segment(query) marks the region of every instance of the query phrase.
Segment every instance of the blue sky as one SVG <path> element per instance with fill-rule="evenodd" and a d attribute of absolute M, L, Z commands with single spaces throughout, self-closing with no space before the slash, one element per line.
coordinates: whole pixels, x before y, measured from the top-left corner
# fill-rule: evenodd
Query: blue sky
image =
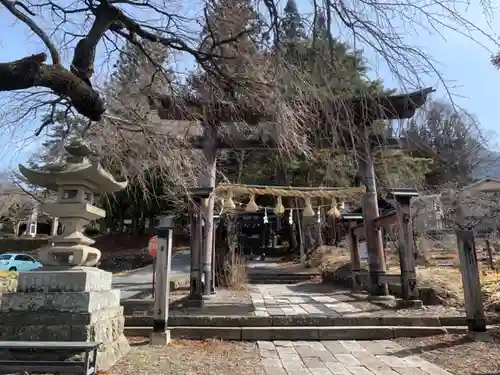
<path fill-rule="evenodd" d="M 409 44 L 420 46 L 435 60 L 440 71 L 443 75 L 452 94 L 453 101 L 476 116 L 482 127 L 486 129 L 491 148 L 500 149 L 499 138 L 494 134 L 497 130 L 498 104 L 498 95 L 497 91 L 500 86 L 500 73 L 490 64 L 490 55 L 497 50 L 495 43 L 478 33 L 472 34 L 473 41 L 453 31 L 441 29 L 442 35 L 438 36 L 414 30 L 406 32 L 405 41 Z M 0 7 L 0 61 L 9 61 L 45 50 L 36 37 L 32 36 L 26 26 L 15 22 L 11 15 Z M 39 145 L 42 139 L 35 139 L 31 136 L 37 124 L 33 122 L 27 122 L 13 131 L 4 129 L 0 134 L 0 171 L 8 169 L 20 162 L 24 162 Z M 490 20 L 493 27 L 489 25 L 480 5 L 474 4 L 460 10 L 465 18 L 495 37 L 500 30 L 500 24 L 495 27 L 495 19 Z M 403 89 L 387 67 L 369 48 L 364 48 L 366 57 L 373 70 L 372 75 L 382 77 L 388 87 Z M 448 99 L 448 94 L 435 75 L 424 76 L 421 86 L 433 86 L 438 90 L 434 97 Z M 308 0 L 297 0 L 301 12 L 308 12 L 311 8 Z M 184 60 L 176 63 L 182 71 L 187 68 Z M 2 94 L 0 94 L 0 103 L 2 103 Z M 480 46 L 478 42 L 485 46 Z"/>

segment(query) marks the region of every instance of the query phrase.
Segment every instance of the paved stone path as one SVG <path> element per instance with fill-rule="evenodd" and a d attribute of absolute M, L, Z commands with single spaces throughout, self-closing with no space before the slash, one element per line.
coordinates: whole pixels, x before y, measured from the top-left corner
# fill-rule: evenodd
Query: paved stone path
<path fill-rule="evenodd" d="M 436 365 L 425 360 L 399 345 L 389 340 L 379 340 L 377 341 L 292 341 L 258 341 L 258 345 L 266 375 L 452 375 L 451 373 Z"/>
<path fill-rule="evenodd" d="M 346 297 L 342 290 L 335 294 L 325 295 L 322 291 L 300 290 L 300 286 L 296 285 L 271 284 L 253 285 L 251 292 L 252 302 L 257 316 L 290 315 L 322 315 L 333 316 L 348 315 L 351 313 L 360 313 L 363 311 L 350 303 L 344 302 Z"/>
<path fill-rule="evenodd" d="M 409 316 L 418 317 L 441 316 L 464 316 L 464 311 L 442 306 L 428 306 L 424 309 L 396 309 L 390 304 L 386 305 L 379 303 L 371 303 L 361 296 L 353 296 L 350 291 L 327 284 L 319 284 L 311 282 L 304 282 L 297 284 L 259 284 L 250 286 L 250 293 L 254 315 L 263 317 L 304 315 L 322 317 L 359 317 L 382 316 Z"/>

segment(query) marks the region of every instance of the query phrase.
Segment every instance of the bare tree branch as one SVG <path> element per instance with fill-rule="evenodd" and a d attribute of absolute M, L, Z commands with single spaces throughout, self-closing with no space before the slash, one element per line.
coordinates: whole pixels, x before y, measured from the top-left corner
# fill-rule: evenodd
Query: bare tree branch
<path fill-rule="evenodd" d="M 59 53 L 47 34 L 31 19 L 16 8 L 16 4 L 22 4 L 19 2 L 13 2 L 9 0 L 0 0 L 0 3 L 4 5 L 7 9 L 10 12 L 17 18 L 28 26 L 43 42 L 49 50 L 51 55 L 52 61 L 54 65 L 60 65 L 60 58 Z M 22 5 L 23 9 L 27 10 L 26 6 Z"/>

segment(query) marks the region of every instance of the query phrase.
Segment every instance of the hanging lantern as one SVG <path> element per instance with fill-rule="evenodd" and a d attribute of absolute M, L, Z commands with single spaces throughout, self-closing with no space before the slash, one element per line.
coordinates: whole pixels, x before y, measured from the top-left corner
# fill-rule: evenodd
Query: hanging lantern
<path fill-rule="evenodd" d="M 227 196 L 227 200 L 224 201 L 224 208 L 227 209 L 235 209 L 236 207 L 236 206 L 233 200 L 233 193 L 232 191 L 228 191 Z"/>
<path fill-rule="evenodd" d="M 315 216 L 315 214 L 312 208 L 311 204 L 311 200 L 308 196 L 308 198 L 305 198 L 305 207 L 303 212 L 303 216 L 307 217 L 311 217 Z"/>
<path fill-rule="evenodd" d="M 258 207 L 255 201 L 255 195 L 253 194 L 251 194 L 250 199 L 245 209 L 246 212 L 256 212 L 258 211 Z"/>
<path fill-rule="evenodd" d="M 321 207 L 318 207 L 317 212 L 317 223 L 321 223 Z"/>
<path fill-rule="evenodd" d="M 290 225 L 293 225 L 293 209 L 290 209 L 289 214 L 289 216 L 288 221 Z"/>
<path fill-rule="evenodd" d="M 265 208 L 264 216 L 263 220 L 264 224 L 268 224 L 267 208 Z"/>
<path fill-rule="evenodd" d="M 327 213 L 328 216 L 332 216 L 336 218 L 340 217 L 341 215 L 340 211 L 338 210 L 337 205 L 335 198 L 332 199 L 331 207 Z"/>
<path fill-rule="evenodd" d="M 209 204 L 209 198 L 205 198 L 207 199 L 203 199 L 203 206 L 204 208 L 208 208 Z"/>
<path fill-rule="evenodd" d="M 285 209 L 282 203 L 282 198 L 283 197 L 279 196 L 277 198 L 277 202 L 274 212 L 275 210 L 275 214 L 279 216 L 283 214 L 285 211 Z"/>

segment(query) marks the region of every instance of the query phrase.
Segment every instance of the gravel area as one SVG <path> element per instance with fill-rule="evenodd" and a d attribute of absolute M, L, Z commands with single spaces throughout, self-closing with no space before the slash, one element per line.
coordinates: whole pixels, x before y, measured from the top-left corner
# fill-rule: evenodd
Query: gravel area
<path fill-rule="evenodd" d="M 127 356 L 122 359 L 106 374 L 113 375 L 204 375 L 208 374 L 217 375 L 264 375 L 264 371 L 260 360 L 260 356 L 256 344 L 252 343 L 226 342 L 216 340 L 196 341 L 173 340 L 168 346 L 149 346 L 146 339 L 142 340 L 135 338 L 129 340 L 133 346 Z"/>
<path fill-rule="evenodd" d="M 400 338 L 393 341 L 408 348 L 408 352 L 419 355 L 426 360 L 442 367 L 446 369 L 455 375 L 494 375 L 499 374 L 500 364 L 500 336 L 485 335 L 487 339 L 483 336 L 474 340 L 465 335 L 451 334 L 421 338 Z"/>

